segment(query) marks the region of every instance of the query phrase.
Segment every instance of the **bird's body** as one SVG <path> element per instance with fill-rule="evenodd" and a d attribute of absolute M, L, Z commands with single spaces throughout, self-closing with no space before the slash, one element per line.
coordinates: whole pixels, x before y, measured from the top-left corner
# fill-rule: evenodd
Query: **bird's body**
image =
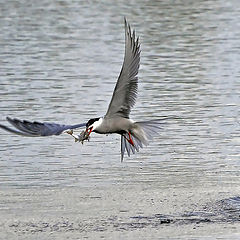
<path fill-rule="evenodd" d="M 77 141 L 83 142 L 85 140 L 89 140 L 89 135 L 93 132 L 100 134 L 110 134 L 115 133 L 121 135 L 121 160 L 123 160 L 124 152 L 127 151 L 128 156 L 143 147 L 143 145 L 147 145 L 153 136 L 157 134 L 160 127 L 161 120 L 155 120 L 135 122 L 129 118 L 130 112 L 136 101 L 138 85 L 138 73 L 140 62 L 140 48 L 139 39 L 135 37 L 135 31 L 132 32 L 130 27 L 125 18 L 125 53 L 123 65 L 119 76 L 107 111 L 104 117 L 100 117 L 91 119 L 86 123 L 71 125 L 64 125 L 53 123 L 48 123 L 32 122 L 24 120 L 12 119 L 8 117 L 7 119 L 17 130 L 8 127 L 0 124 L 0 128 L 15 134 L 27 136 L 43 136 L 58 135 L 64 132 L 68 133 L 74 137 L 76 142 Z M 73 129 L 79 128 L 85 126 L 86 126 L 86 130 L 79 135 L 73 134 Z"/>
<path fill-rule="evenodd" d="M 107 118 L 103 117 L 105 118 L 100 118 L 101 123 L 94 129 L 94 132 L 101 134 L 122 133 L 120 132 L 124 131 L 128 131 L 133 128 L 134 124 L 134 123 L 132 120 L 120 117 L 111 118 Z"/>

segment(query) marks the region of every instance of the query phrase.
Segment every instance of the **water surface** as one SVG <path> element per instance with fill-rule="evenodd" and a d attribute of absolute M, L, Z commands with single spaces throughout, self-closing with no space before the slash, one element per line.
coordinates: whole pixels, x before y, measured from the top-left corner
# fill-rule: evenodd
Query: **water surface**
<path fill-rule="evenodd" d="M 3 239 L 45 238 L 51 234 L 51 239 L 105 238 L 145 239 L 150 238 L 210 238 L 237 239 L 240 220 L 236 217 L 239 212 L 240 160 L 240 67 L 240 6 L 238 0 L 224 1 L 126 1 L 115 2 L 41 1 L 0 1 L 0 101 L 1 123 L 6 124 L 5 116 L 9 116 L 24 119 L 65 123 L 80 123 L 105 114 L 123 60 L 124 48 L 124 34 L 123 15 L 127 18 L 140 37 L 142 51 L 139 78 L 139 96 L 131 115 L 134 120 L 145 120 L 167 116 L 179 116 L 165 124 L 159 136 L 148 147 L 120 163 L 120 137 L 116 135 L 104 136 L 93 134 L 90 142 L 83 145 L 77 144 L 67 135 L 45 138 L 25 138 L 0 131 L 0 226 Z M 227 207 L 234 202 L 231 212 Z"/>

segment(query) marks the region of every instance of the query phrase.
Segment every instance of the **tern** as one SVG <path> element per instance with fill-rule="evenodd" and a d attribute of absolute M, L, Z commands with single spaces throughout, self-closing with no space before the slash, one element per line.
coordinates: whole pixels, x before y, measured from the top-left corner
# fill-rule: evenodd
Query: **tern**
<path fill-rule="evenodd" d="M 75 138 L 75 141 L 80 141 L 83 143 L 84 140 L 89 139 L 90 134 L 93 132 L 100 134 L 110 134 L 115 133 L 121 135 L 121 161 L 123 161 L 125 150 L 129 157 L 131 153 L 138 152 L 144 145 L 148 145 L 154 136 L 158 134 L 163 119 L 159 119 L 146 121 L 134 121 L 129 118 L 130 112 L 136 101 L 138 85 L 138 74 L 140 63 L 140 48 L 139 37 L 136 38 L 135 31 L 132 31 L 129 24 L 124 17 L 125 29 L 125 55 L 121 71 L 114 89 L 112 97 L 106 113 L 103 117 L 99 117 L 91 119 L 86 123 L 82 123 L 74 125 L 66 125 L 57 123 L 30 121 L 7 117 L 7 121 L 17 129 L 13 129 L 4 125 L 0 124 L 0 128 L 12 133 L 24 136 L 34 137 L 39 136 L 44 136 L 59 135 L 63 133 L 67 133 L 71 135 Z M 73 129 L 77 129 L 83 127 L 85 127 L 83 134 L 77 135 L 73 133 Z"/>

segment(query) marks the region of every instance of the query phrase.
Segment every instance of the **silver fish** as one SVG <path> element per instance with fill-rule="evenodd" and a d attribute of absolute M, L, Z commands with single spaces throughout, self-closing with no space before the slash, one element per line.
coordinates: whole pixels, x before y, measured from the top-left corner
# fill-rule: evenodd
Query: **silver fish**
<path fill-rule="evenodd" d="M 77 135 L 73 133 L 73 129 L 72 129 L 65 131 L 66 133 L 71 135 L 73 138 L 74 136 L 75 142 L 81 142 L 83 144 L 84 141 L 87 140 L 89 141 L 90 137 L 90 135 L 89 137 L 90 133 L 88 131 L 84 130 L 78 135 Z"/>
<path fill-rule="evenodd" d="M 78 137 L 78 141 L 82 143 L 82 145 L 84 141 L 87 140 L 89 141 L 90 137 L 90 134 L 85 130 L 83 130 Z"/>

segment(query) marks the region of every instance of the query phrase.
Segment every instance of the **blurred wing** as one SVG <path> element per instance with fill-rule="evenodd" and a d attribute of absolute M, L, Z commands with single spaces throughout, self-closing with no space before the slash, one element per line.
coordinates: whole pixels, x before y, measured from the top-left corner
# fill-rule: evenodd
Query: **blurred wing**
<path fill-rule="evenodd" d="M 129 118 L 131 108 L 135 103 L 137 95 L 138 82 L 138 78 L 137 76 L 139 68 L 140 62 L 140 49 L 139 38 L 135 39 L 135 31 L 131 32 L 130 26 L 125 19 L 125 55 L 123 65 L 117 82 L 115 87 L 111 101 L 109 105 L 108 110 L 105 116 L 106 118 L 111 117 L 119 117 Z"/>
<path fill-rule="evenodd" d="M 13 129 L 6 126 L 0 124 L 0 128 L 1 128 L 9 132 L 19 135 L 33 137 L 40 136 L 44 136 L 59 135 L 64 131 L 69 129 L 73 129 L 82 127 L 86 127 L 86 123 L 84 123 L 73 125 L 66 125 L 54 123 L 42 122 L 35 122 L 37 121 L 31 122 L 26 120 L 12 119 L 8 117 L 7 118 L 8 122 L 13 125 L 16 129 Z"/>

